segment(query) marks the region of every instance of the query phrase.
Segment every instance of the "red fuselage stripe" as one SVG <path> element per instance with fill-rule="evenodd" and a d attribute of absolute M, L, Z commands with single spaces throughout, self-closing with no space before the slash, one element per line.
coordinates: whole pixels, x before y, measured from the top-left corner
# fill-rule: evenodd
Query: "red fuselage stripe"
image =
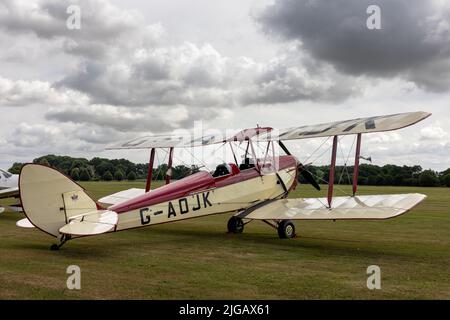
<path fill-rule="evenodd" d="M 260 176 L 259 172 L 255 168 L 251 168 L 238 173 L 216 178 L 213 178 L 211 174 L 207 172 L 199 172 L 151 191 L 133 199 L 112 206 L 107 209 L 119 214 L 144 207 L 150 206 L 176 199 L 188 196 L 189 194 L 202 191 L 213 188 L 218 188 L 248 180 Z M 297 161 L 294 156 L 281 156 L 278 158 L 279 162 L 279 170 L 296 166 Z"/>

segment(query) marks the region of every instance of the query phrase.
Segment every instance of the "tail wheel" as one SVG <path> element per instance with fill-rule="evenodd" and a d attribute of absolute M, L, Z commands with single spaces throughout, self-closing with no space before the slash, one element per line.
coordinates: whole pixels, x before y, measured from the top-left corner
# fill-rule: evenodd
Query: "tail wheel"
<path fill-rule="evenodd" d="M 244 228 L 244 223 L 242 219 L 238 217 L 234 216 L 230 218 L 227 224 L 227 228 L 229 233 L 233 233 L 238 234 L 243 232 Z"/>
<path fill-rule="evenodd" d="M 293 238 L 296 236 L 295 229 L 295 225 L 289 220 L 282 220 L 278 225 L 278 234 L 281 239 L 286 239 Z"/>

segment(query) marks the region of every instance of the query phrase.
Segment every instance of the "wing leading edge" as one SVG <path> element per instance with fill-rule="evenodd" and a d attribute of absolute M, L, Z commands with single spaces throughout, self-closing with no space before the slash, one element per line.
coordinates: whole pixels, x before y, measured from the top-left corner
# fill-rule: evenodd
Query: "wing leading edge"
<path fill-rule="evenodd" d="M 375 195 L 348 197 L 337 197 L 333 198 L 333 206 L 331 209 L 326 206 L 327 198 L 285 199 L 277 200 L 255 210 L 245 217 L 246 219 L 265 220 L 334 220 L 357 219 L 386 219 L 398 216 L 410 210 L 425 199 L 425 194 L 414 194 Z"/>
<path fill-rule="evenodd" d="M 275 130 L 269 127 L 263 127 L 251 128 L 238 131 L 236 130 L 227 131 L 219 130 L 214 130 L 215 133 L 211 134 L 188 132 L 184 134 L 160 134 L 144 136 L 127 141 L 113 143 L 106 147 L 107 150 L 122 149 L 137 149 L 166 148 L 173 147 L 180 148 L 204 146 L 232 141 L 245 141 L 250 139 L 254 139 L 260 141 L 272 141 L 302 139 L 342 135 L 388 131 L 395 130 L 410 126 L 425 119 L 431 115 L 431 113 L 423 112 L 410 112 L 397 114 L 371 117 L 311 125 L 302 126 Z"/>

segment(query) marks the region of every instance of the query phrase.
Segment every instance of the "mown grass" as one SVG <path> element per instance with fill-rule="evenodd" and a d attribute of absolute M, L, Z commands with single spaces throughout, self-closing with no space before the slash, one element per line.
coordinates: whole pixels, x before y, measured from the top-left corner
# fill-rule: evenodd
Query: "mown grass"
<path fill-rule="evenodd" d="M 318 221 L 296 222 L 298 238 L 290 240 L 279 240 L 275 231 L 263 223 L 251 222 L 242 235 L 226 234 L 227 215 L 219 215 L 88 238 L 77 239 L 68 243 L 58 252 L 50 251 L 49 246 L 55 240 L 37 230 L 18 229 L 15 224 L 23 215 L 15 213 L 0 214 L 0 299 L 235 299 L 450 299 L 450 188 L 361 187 L 360 194 L 371 194 L 420 192 L 428 195 L 428 199 L 409 213 L 394 219 L 382 221 Z M 143 187 L 144 181 L 131 182 L 91 182 L 83 184 L 95 198 L 131 187 Z M 380 265 L 382 276 L 381 290 L 367 290 L 367 266 Z M 80 266 L 82 290 L 68 290 L 66 268 L 74 264 Z M 317 197 L 325 194 L 302 184 L 290 197 Z"/>

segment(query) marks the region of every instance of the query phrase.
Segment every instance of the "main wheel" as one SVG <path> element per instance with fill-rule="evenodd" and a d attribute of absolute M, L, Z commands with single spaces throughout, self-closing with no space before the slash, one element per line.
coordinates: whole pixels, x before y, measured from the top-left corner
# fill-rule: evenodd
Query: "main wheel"
<path fill-rule="evenodd" d="M 244 223 L 242 219 L 238 217 L 234 216 L 230 218 L 227 224 L 227 228 L 229 233 L 236 233 L 234 234 L 242 233 L 244 229 Z"/>
<path fill-rule="evenodd" d="M 295 231 L 295 227 L 293 223 L 289 220 L 282 220 L 278 225 L 278 234 L 281 239 L 285 239 L 294 238 L 296 234 Z"/>

